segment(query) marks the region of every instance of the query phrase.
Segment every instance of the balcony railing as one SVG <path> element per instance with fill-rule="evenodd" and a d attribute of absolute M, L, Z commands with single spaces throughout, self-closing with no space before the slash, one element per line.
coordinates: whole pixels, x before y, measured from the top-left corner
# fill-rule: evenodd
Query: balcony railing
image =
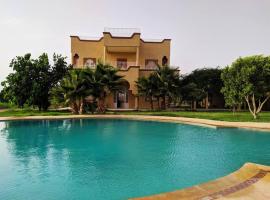
<path fill-rule="evenodd" d="M 129 68 L 129 67 L 133 66 L 137 66 L 136 63 L 137 62 L 131 62 L 117 61 L 119 62 L 115 61 L 110 61 L 112 62 L 108 62 L 108 64 L 118 69 L 123 70 L 128 70 Z M 137 65 L 140 66 L 140 69 L 149 70 L 157 70 L 158 68 L 158 66 L 150 65 L 146 66 L 142 65 Z M 91 66 L 87 66 L 83 65 L 85 66 L 74 66 L 77 68 L 87 68 L 87 67 L 91 69 L 94 69 L 95 67 L 95 65 Z M 179 70 L 179 66 L 168 66 L 171 68 L 177 70 Z"/>
<path fill-rule="evenodd" d="M 119 69 L 120 69 L 124 70 L 122 69 L 127 69 L 131 66 L 136 66 L 136 62 L 132 62 L 118 61 L 111 61 L 107 64 L 109 64 Z"/>

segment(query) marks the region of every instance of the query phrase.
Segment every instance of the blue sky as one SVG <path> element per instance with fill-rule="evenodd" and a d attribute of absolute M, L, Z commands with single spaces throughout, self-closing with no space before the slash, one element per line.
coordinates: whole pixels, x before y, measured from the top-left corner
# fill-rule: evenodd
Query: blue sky
<path fill-rule="evenodd" d="M 0 82 L 11 71 L 8 66 L 11 59 L 17 55 L 23 55 L 29 52 L 35 57 L 46 51 L 50 56 L 55 52 L 67 56 L 70 60 L 70 35 L 101 36 L 104 27 L 136 27 L 141 29 L 143 38 L 172 38 L 171 59 L 171 64 L 179 66 L 182 72 L 187 73 L 196 68 L 223 66 L 230 64 L 236 57 L 257 54 L 270 55 L 270 0 L 154 0 L 42 0 L 0 0 Z"/>

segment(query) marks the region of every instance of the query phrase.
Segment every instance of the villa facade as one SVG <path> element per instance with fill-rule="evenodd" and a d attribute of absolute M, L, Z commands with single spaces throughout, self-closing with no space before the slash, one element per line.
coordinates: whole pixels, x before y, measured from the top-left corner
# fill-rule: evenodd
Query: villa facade
<path fill-rule="evenodd" d="M 138 93 L 136 83 L 139 77 L 146 76 L 153 72 L 157 69 L 157 65 L 163 66 L 166 65 L 170 65 L 170 51 L 171 39 L 154 40 L 148 40 L 142 39 L 140 31 L 136 29 L 105 29 L 101 38 L 89 38 L 77 36 L 71 36 L 71 45 L 72 63 L 75 68 L 95 67 L 95 64 L 99 61 L 110 64 L 111 65 L 119 70 L 119 74 L 124 76 L 126 83 L 121 90 L 109 95 L 106 101 L 107 108 L 112 109 L 147 109 L 151 107 L 148 101 L 145 97 L 138 97 Z M 154 106 L 156 107 L 159 105 L 155 101 Z"/>

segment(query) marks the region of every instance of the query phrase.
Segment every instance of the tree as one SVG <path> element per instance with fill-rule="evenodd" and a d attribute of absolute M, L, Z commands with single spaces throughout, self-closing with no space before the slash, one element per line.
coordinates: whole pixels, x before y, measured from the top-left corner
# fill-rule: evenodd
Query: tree
<path fill-rule="evenodd" d="M 195 83 L 188 80 L 189 78 L 188 76 L 184 76 L 182 80 L 180 81 L 182 82 L 181 86 L 180 93 L 182 97 L 182 100 L 189 101 L 190 101 L 191 109 L 196 110 L 196 107 L 197 101 L 202 100 L 205 94 L 204 94 L 203 90 L 198 87 Z"/>
<path fill-rule="evenodd" d="M 204 68 L 200 69 L 197 69 L 188 75 L 184 76 L 182 80 L 181 79 L 182 91 L 184 100 L 192 101 L 194 105 L 196 105 L 196 101 L 200 101 L 204 99 L 205 99 L 205 108 L 208 109 L 208 104 L 209 95 L 214 95 L 214 94 L 219 96 L 223 95 L 220 92 L 220 91 L 223 85 L 223 83 L 221 79 L 221 74 L 222 70 L 218 68 Z"/>
<path fill-rule="evenodd" d="M 85 98 L 91 96 L 94 102 L 97 101 L 97 112 L 105 113 L 105 100 L 108 94 L 113 91 L 117 90 L 123 82 L 122 76 L 117 75 L 117 70 L 111 66 L 98 63 L 95 69 L 83 69 L 71 70 L 67 76 L 60 82 L 60 84 L 53 88 L 51 92 L 53 96 L 52 101 L 60 103 L 59 102 L 63 101 L 71 107 L 74 114 L 81 114 L 84 112 Z"/>
<path fill-rule="evenodd" d="M 243 85 L 244 87 L 243 81 L 241 77 L 235 78 L 233 78 L 239 75 L 242 76 L 241 72 L 237 72 L 237 70 L 231 70 L 229 66 L 225 67 L 227 68 L 224 68 L 222 73 L 221 76 L 222 79 L 224 84 L 224 87 L 222 87 L 221 91 L 224 95 L 225 103 L 226 105 L 233 108 L 233 111 L 235 111 L 235 108 L 239 108 L 237 109 L 239 110 L 244 101 L 244 95 L 242 92 L 244 89 Z"/>
<path fill-rule="evenodd" d="M 149 77 L 139 77 L 136 83 L 138 90 L 138 94 L 139 96 L 143 96 L 146 98 L 148 98 L 150 103 L 151 109 L 152 110 L 154 109 L 153 102 L 153 98 L 155 97 L 159 97 L 160 95 L 158 85 L 158 80 L 156 75 L 152 73 Z"/>
<path fill-rule="evenodd" d="M 31 59 L 31 54 L 27 54 L 24 56 L 18 56 L 11 61 L 10 67 L 13 69 L 14 73 L 9 74 L 5 81 L 2 82 L 3 89 L 2 93 L 5 100 L 15 104 L 22 108 L 26 103 L 29 105 L 38 106 L 39 110 L 47 110 L 49 106 L 49 91 L 53 86 L 59 82 L 66 73 L 70 67 L 67 64 L 65 60 L 66 58 L 59 55 L 53 54 L 53 65 L 50 65 L 49 60 L 47 54 L 43 53 L 38 59 Z"/>
<path fill-rule="evenodd" d="M 96 100 L 97 98 L 97 111 L 103 113 L 105 112 L 105 103 L 107 95 L 111 92 L 118 90 L 123 83 L 124 81 L 122 78 L 123 76 L 117 74 L 118 70 L 111 66 L 107 64 L 102 64 L 100 61 L 96 66 L 96 67 L 92 75 L 88 77 L 87 81 L 86 82 L 88 87 L 93 89 L 92 90 L 92 95 Z"/>
<path fill-rule="evenodd" d="M 73 115 L 74 114 L 82 114 L 83 112 L 84 100 L 86 96 L 90 95 L 90 91 L 91 90 L 86 87 L 85 78 L 85 73 L 93 73 L 88 69 L 83 70 L 77 69 L 73 69 L 75 70 L 70 70 L 68 74 L 63 78 L 59 85 L 58 85 L 53 88 L 52 87 L 51 93 L 55 102 L 64 102 L 71 107 Z"/>
<path fill-rule="evenodd" d="M 248 106 L 250 112 L 253 116 L 254 119 L 256 119 L 261 111 L 265 103 L 269 100 L 270 96 L 270 56 L 254 55 L 256 56 L 251 56 L 242 58 L 238 58 L 230 67 L 226 67 L 222 74 L 222 79 L 224 83 L 222 90 L 225 96 L 226 104 L 232 105 L 239 101 L 243 99 L 245 100 Z M 236 84 L 233 87 L 232 84 Z"/>
<path fill-rule="evenodd" d="M 23 107 L 31 95 L 33 71 L 33 65 L 31 57 L 31 54 L 27 54 L 24 56 L 18 56 L 11 61 L 10 66 L 14 72 L 15 73 L 11 73 L 7 76 L 6 80 L 1 83 L 3 87 L 2 93 L 5 100 L 11 103 L 13 103 L 19 106 L 19 107 Z"/>
<path fill-rule="evenodd" d="M 48 57 L 48 55 L 44 53 L 37 59 L 33 60 L 34 70 L 32 87 L 31 104 L 34 105 L 38 106 L 39 110 L 44 109 L 42 110 L 47 110 L 50 104 L 49 99 L 49 92 L 51 88 L 55 86 L 64 76 L 67 72 L 70 67 L 67 64 L 64 57 L 63 56 L 54 54 L 53 57 L 53 65 L 50 65 Z"/>
<path fill-rule="evenodd" d="M 154 76 L 156 77 L 157 81 L 157 88 L 158 86 L 160 96 L 163 100 L 163 108 L 166 109 L 166 96 L 168 99 L 168 103 L 169 103 L 177 97 L 178 95 L 180 81 L 180 77 L 178 71 L 169 67 L 170 66 L 161 66 L 163 67 L 158 66 L 158 68 L 156 72 L 154 72 Z"/>

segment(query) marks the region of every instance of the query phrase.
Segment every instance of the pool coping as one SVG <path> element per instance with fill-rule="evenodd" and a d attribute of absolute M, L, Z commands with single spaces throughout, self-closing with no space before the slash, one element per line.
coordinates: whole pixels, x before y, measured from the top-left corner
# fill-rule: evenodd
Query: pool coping
<path fill-rule="evenodd" d="M 0 121 L 4 121 L 25 120 L 40 120 L 75 119 L 117 119 L 138 120 L 149 121 L 170 122 L 186 124 L 201 126 L 212 128 L 235 128 L 252 129 L 262 131 L 270 131 L 270 123 L 262 122 L 233 122 L 213 120 L 196 118 L 178 117 L 161 116 L 141 115 L 111 115 L 106 114 L 102 115 L 71 115 L 49 116 L 36 116 L 14 117 L 0 117 Z"/>
<path fill-rule="evenodd" d="M 263 200 L 270 199 L 270 166 L 261 165 L 253 163 L 245 163 L 241 168 L 226 176 L 204 183 L 183 189 L 165 193 L 158 194 L 150 196 L 135 198 L 131 198 L 130 200 L 175 200 L 182 199 L 180 200 L 189 199 L 203 200 L 226 199 L 258 199 Z"/>

